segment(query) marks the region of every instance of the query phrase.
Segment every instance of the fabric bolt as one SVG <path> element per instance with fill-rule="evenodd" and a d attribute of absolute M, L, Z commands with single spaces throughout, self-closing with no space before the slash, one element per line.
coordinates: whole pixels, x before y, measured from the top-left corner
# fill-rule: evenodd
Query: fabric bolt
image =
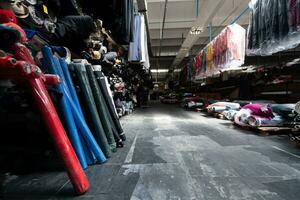
<path fill-rule="evenodd" d="M 111 151 L 100 119 L 99 116 L 93 95 L 92 90 L 89 83 L 86 71 L 84 64 L 80 63 L 74 63 L 73 66 L 76 74 L 79 81 L 79 86 L 82 91 L 84 102 L 87 107 L 87 109 L 88 113 L 85 113 L 87 118 L 90 118 L 90 126 L 97 142 L 101 148 L 106 157 L 110 157 L 111 155 Z"/>
<path fill-rule="evenodd" d="M 7 23 L 3 24 L 3 25 L 11 28 L 17 31 L 18 33 L 19 31 L 20 37 L 21 35 L 19 42 L 21 43 L 25 43 L 27 40 L 26 34 L 24 30 L 18 25 L 12 22 Z"/>
<path fill-rule="evenodd" d="M 75 131 L 77 128 L 78 130 L 79 137 L 75 135 L 74 136 L 76 140 L 80 139 L 83 149 L 85 149 L 86 161 L 88 161 L 88 164 L 93 164 L 95 160 L 101 163 L 105 162 L 106 159 L 86 123 L 83 117 L 82 112 L 79 105 L 75 104 L 74 99 L 76 102 L 76 96 L 70 92 L 73 84 L 69 84 L 71 80 L 69 80 L 68 72 L 66 64 L 63 60 L 58 61 L 57 59 L 53 57 L 52 50 L 48 47 L 44 47 L 42 50 L 44 56 L 43 61 L 44 66 L 51 72 L 58 75 L 62 78 L 62 83 L 59 87 L 60 91 L 63 95 L 63 101 L 64 105 L 61 106 L 69 105 L 66 112 L 72 111 L 72 115 L 68 116 L 68 123 L 75 122 L 76 126 L 75 128 L 71 124 L 70 131 Z M 77 134 L 73 132 L 69 133 Z M 76 143 L 80 143 L 78 140 Z"/>
<path fill-rule="evenodd" d="M 73 148 L 68 138 L 51 99 L 42 78 L 43 75 L 38 67 L 34 65 L 31 65 L 23 61 L 18 61 L 17 63 L 13 63 L 9 62 L 3 63 L 0 58 L 1 67 L 0 65 L 0 74 L 4 70 L 6 74 L 9 71 L 14 73 L 13 78 L 23 79 L 27 85 L 38 109 L 43 119 L 46 123 L 50 135 L 53 141 L 54 145 L 57 150 L 58 154 L 62 160 L 72 184 L 77 194 L 82 194 L 86 192 L 89 188 L 89 183 L 87 178 L 84 172 L 81 167 L 77 157 Z M 6 59 L 6 56 L 2 57 Z"/>
<path fill-rule="evenodd" d="M 0 41 L 1 39 L 0 47 L 5 49 L 9 49 L 9 47 L 19 41 L 21 37 L 20 33 L 14 29 L 0 24 Z"/>
<path fill-rule="evenodd" d="M 115 106 L 111 95 L 109 92 L 108 82 L 102 72 L 98 71 L 93 72 L 95 73 L 97 80 L 102 92 L 103 92 L 105 101 L 106 103 L 110 113 L 114 122 L 114 124 L 117 130 L 119 135 L 120 135 L 123 133 L 123 129 L 120 123 L 119 118 L 117 114 Z"/>
<path fill-rule="evenodd" d="M 12 46 L 11 47 L 12 50 L 14 54 L 14 58 L 18 60 L 22 60 L 22 58 L 26 58 L 26 61 L 31 64 L 35 64 L 34 58 L 33 57 L 30 51 L 27 47 L 22 44 L 18 43 L 17 43 Z"/>
<path fill-rule="evenodd" d="M 103 101 L 102 101 L 104 109 L 105 109 L 105 113 L 107 113 L 107 116 L 112 130 L 115 141 L 117 143 L 118 147 L 122 141 L 120 137 L 119 138 L 119 133 L 117 129 L 111 113 L 109 107 L 109 106 L 106 101 L 106 96 L 103 90 L 102 89 L 101 85 L 99 83 L 98 78 L 99 80 L 98 73 L 102 73 L 100 69 L 100 71 L 93 66 L 94 73 L 95 77 L 97 80 L 100 91 L 100 95 Z"/>
<path fill-rule="evenodd" d="M 14 11 L 4 9 L 0 9 L 0 24 L 7 23 L 11 22 L 17 24 L 17 19 L 14 13 L 12 12 Z"/>
<path fill-rule="evenodd" d="M 88 165 L 87 162 L 83 148 L 82 142 L 79 136 L 78 130 L 75 123 L 71 110 L 68 106 L 68 102 L 64 93 L 65 88 L 61 88 L 64 87 L 64 84 L 59 84 L 57 87 L 58 91 L 62 94 L 63 94 L 60 100 L 59 101 L 59 108 L 61 111 L 61 115 L 64 122 L 65 127 L 73 147 L 80 162 L 83 169 L 87 169 Z M 51 70 L 53 74 L 58 74 L 60 73 L 56 72 L 57 68 L 52 68 Z M 57 67 L 58 62 L 57 58 L 53 58 L 53 63 L 57 62 L 55 67 Z M 43 65 L 46 66 L 47 64 L 45 60 L 44 59 Z M 64 81 L 63 78 L 62 81 Z"/>
<path fill-rule="evenodd" d="M 252 115 L 258 116 L 266 118 L 268 118 L 272 119 L 274 116 L 272 109 L 269 105 L 255 104 L 249 104 L 245 106 L 244 105 L 243 109 L 248 109 L 250 110 Z"/>
<path fill-rule="evenodd" d="M 106 113 L 106 111 L 103 104 L 104 104 L 104 100 L 99 86 L 96 79 L 91 65 L 90 66 L 89 64 L 85 66 L 90 85 L 93 93 L 93 95 L 97 109 L 99 117 L 102 123 L 104 132 L 105 132 L 108 143 L 110 146 L 112 151 L 115 151 L 116 146 L 115 146 L 113 134 L 112 130 L 108 117 L 107 118 L 108 113 Z"/>

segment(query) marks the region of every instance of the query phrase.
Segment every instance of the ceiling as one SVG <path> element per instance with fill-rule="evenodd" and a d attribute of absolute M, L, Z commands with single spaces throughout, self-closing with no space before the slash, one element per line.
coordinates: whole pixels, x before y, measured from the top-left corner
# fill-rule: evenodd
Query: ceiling
<path fill-rule="evenodd" d="M 165 5 L 166 0 L 146 0 L 147 6 L 148 20 L 153 56 L 151 59 L 151 65 L 153 78 L 159 82 L 164 81 L 170 69 L 175 69 L 182 68 L 189 59 L 189 54 L 194 55 L 210 41 L 210 32 L 213 38 L 226 26 L 230 24 L 236 19 L 238 18 L 237 23 L 246 27 L 249 22 L 249 14 L 247 11 L 243 16 L 239 17 L 248 6 L 249 0 L 167 0 L 166 8 L 164 29 L 162 33 Z M 192 35 L 190 31 L 192 27 L 199 27 L 204 31 L 198 35 Z M 159 68 L 159 73 L 153 71 Z M 180 70 L 176 70 L 175 74 Z"/>

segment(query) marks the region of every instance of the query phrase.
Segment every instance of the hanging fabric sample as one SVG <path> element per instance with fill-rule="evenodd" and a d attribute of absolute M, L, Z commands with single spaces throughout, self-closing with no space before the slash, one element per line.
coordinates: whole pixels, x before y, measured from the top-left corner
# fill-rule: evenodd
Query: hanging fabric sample
<path fill-rule="evenodd" d="M 146 28 L 145 19 L 143 14 L 136 14 L 135 17 L 135 22 L 133 38 L 133 42 L 130 43 L 129 48 L 129 53 L 128 60 L 131 61 L 136 61 L 141 62 L 143 63 L 145 68 L 148 69 L 150 68 L 149 57 L 148 53 L 147 34 Z"/>
<path fill-rule="evenodd" d="M 245 58 L 246 31 L 246 30 L 238 24 L 232 24 L 223 29 L 220 34 L 213 39 L 209 44 L 198 53 L 194 60 L 194 65 L 196 68 L 196 72 L 195 81 L 203 78 L 212 76 L 219 73 L 222 71 L 231 69 L 242 66 L 244 64 Z"/>

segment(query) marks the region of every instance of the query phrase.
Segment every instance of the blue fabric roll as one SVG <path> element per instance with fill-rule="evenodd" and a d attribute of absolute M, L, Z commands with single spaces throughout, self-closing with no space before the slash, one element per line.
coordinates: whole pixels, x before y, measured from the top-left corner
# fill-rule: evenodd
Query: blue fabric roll
<path fill-rule="evenodd" d="M 42 50 L 44 58 L 44 64 L 51 73 L 56 74 L 60 76 L 62 80 L 62 84 L 60 84 L 59 89 L 61 93 L 62 91 L 63 96 L 66 100 L 67 108 L 72 111 L 72 117 L 68 116 L 71 121 L 72 118 L 75 123 L 75 127 L 79 130 L 77 132 L 77 136 L 71 136 L 76 139 L 76 143 L 72 144 L 74 145 L 80 142 L 81 146 L 79 148 L 83 149 L 83 145 L 86 144 L 89 151 L 91 151 L 97 160 L 97 161 L 101 163 L 107 161 L 102 151 L 95 140 L 93 136 L 82 115 L 82 111 L 79 111 L 78 107 L 80 104 L 76 104 L 73 99 L 68 88 L 66 83 L 68 78 L 65 78 L 59 62 L 57 58 L 53 57 L 52 50 L 48 47 L 44 47 Z M 85 155 L 89 155 L 91 152 L 85 152 L 81 151 L 84 153 L 79 155 L 82 157 Z M 94 160 L 92 155 L 88 160 Z M 75 132 L 71 131 L 70 134 L 76 134 Z M 84 139 L 84 141 L 81 141 L 80 138 Z M 81 135 L 79 138 L 79 134 Z"/>
<path fill-rule="evenodd" d="M 64 122 L 71 142 L 74 149 L 83 169 L 85 169 L 88 167 L 85 155 L 79 135 L 73 117 L 71 110 L 65 95 L 62 95 L 62 97 L 59 103 Z M 57 71 L 54 60 L 55 59 L 51 59 L 52 55 L 47 56 L 46 57 L 44 53 L 44 58 L 42 61 L 43 65 L 46 66 L 49 71 L 53 74 L 60 75 Z M 63 94 L 64 94 L 63 83 L 63 77 L 60 76 L 62 83 L 57 86 L 58 91 Z"/>

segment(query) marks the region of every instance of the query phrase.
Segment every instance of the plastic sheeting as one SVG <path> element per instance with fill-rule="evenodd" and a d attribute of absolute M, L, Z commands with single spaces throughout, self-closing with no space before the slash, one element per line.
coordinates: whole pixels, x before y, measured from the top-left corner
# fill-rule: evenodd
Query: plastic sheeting
<path fill-rule="evenodd" d="M 220 34 L 203 49 L 199 52 L 195 58 L 193 63 L 194 69 L 193 79 L 196 80 L 207 77 L 211 76 L 218 73 L 223 70 L 227 70 L 227 69 L 239 67 L 243 65 L 245 60 L 246 29 L 237 24 L 232 24 L 223 29 Z"/>
<path fill-rule="evenodd" d="M 290 49 L 297 47 L 300 43 L 300 0 L 252 0 L 249 5 L 252 11 L 248 31 L 248 40 L 247 55 L 271 55 L 278 52 Z"/>

